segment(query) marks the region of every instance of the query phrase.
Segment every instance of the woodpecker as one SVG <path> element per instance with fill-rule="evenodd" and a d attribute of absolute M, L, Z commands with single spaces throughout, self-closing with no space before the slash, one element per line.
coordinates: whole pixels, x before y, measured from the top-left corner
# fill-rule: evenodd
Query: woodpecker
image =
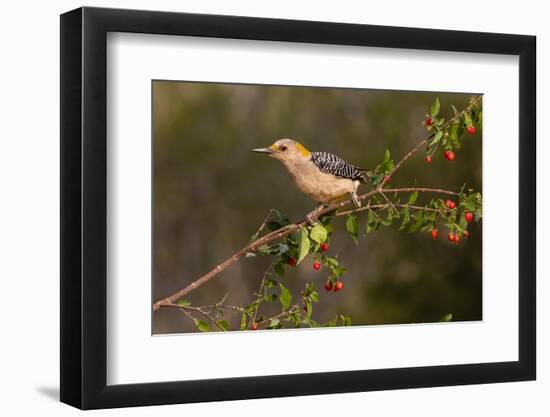
<path fill-rule="evenodd" d="M 366 183 L 366 178 L 361 169 L 328 152 L 310 152 L 301 144 L 294 140 L 286 138 L 277 141 L 269 147 L 251 150 L 254 152 L 266 154 L 282 162 L 292 177 L 297 187 L 322 207 L 335 202 L 351 197 L 354 204 L 360 208 L 360 202 L 357 196 L 357 189 L 361 183 Z"/>

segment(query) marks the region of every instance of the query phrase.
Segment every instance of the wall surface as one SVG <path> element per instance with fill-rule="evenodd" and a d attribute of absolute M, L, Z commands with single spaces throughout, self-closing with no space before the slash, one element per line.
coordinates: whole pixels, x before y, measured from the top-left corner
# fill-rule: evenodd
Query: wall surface
<path fill-rule="evenodd" d="M 65 416 L 78 414 L 76 410 L 58 402 L 58 378 L 59 232 L 59 13 L 81 6 L 80 2 L 65 0 L 54 2 L 10 2 L 3 5 L 0 43 L 2 53 L 0 107 L 1 135 L 0 178 L 3 195 L 0 207 L 0 268 L 2 335 L 0 363 L 2 400 L 0 407 L 4 415 L 40 414 Z M 539 214 L 538 330 L 538 378 L 536 382 L 307 397 L 100 411 L 95 415 L 130 415 L 134 416 L 187 414 L 228 416 L 297 414 L 328 415 L 345 412 L 375 415 L 444 416 L 487 415 L 548 415 L 550 407 L 546 394 L 550 389 L 550 363 L 546 354 L 550 346 L 550 306 L 542 302 L 550 296 L 549 267 L 541 259 L 550 246 L 541 238 L 550 232 L 550 221 Z M 88 6 L 114 7 L 347 22 L 479 31 L 504 32 L 538 35 L 538 111 L 539 213 L 550 203 L 548 191 L 542 192 L 550 177 L 548 165 L 541 167 L 550 145 L 541 140 L 547 131 L 541 117 L 548 108 L 550 85 L 541 74 L 548 73 L 550 54 L 550 32 L 543 3 L 534 1 L 495 4 L 468 0 L 457 3 L 430 6 L 426 3 L 405 1 L 379 2 L 300 2 L 283 0 L 268 3 L 249 0 L 158 1 L 87 1 Z"/>

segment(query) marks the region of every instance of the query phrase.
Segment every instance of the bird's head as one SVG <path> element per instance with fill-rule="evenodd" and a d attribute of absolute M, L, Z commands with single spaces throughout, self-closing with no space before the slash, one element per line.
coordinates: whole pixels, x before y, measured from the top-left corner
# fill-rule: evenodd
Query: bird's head
<path fill-rule="evenodd" d="M 311 153 L 300 143 L 291 139 L 285 138 L 277 141 L 270 146 L 265 148 L 253 149 L 252 152 L 262 153 L 284 162 L 290 162 L 302 160 L 311 156 Z"/>

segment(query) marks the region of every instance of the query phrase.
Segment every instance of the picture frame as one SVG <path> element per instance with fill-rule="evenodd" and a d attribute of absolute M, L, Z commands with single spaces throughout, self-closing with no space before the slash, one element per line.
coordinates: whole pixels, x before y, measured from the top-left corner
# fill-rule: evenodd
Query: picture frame
<path fill-rule="evenodd" d="M 536 70 L 536 38 L 531 36 L 289 20 L 83 7 L 61 15 L 61 326 L 61 401 L 82 409 L 90 409 L 322 394 L 532 380 L 536 378 L 536 150 L 535 146 Z M 107 384 L 107 290 L 107 186 L 109 179 L 107 172 L 107 34 L 112 32 L 267 41 L 345 46 L 359 46 L 408 50 L 445 51 L 519 56 L 519 156 L 519 206 L 518 361 L 359 370 L 242 377 L 111 385 Z"/>

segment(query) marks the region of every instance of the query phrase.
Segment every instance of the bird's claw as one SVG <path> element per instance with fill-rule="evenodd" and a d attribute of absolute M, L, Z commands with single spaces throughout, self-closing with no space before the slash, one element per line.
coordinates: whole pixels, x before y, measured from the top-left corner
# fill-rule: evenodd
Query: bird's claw
<path fill-rule="evenodd" d="M 312 227 L 313 226 L 318 223 L 317 222 L 315 218 L 314 218 L 312 214 L 308 214 L 305 219 L 308 226 Z"/>
<path fill-rule="evenodd" d="M 356 208 L 360 208 L 361 206 L 361 201 L 358 199 L 357 194 L 353 193 L 352 196 L 352 201 L 354 205 Z"/>

